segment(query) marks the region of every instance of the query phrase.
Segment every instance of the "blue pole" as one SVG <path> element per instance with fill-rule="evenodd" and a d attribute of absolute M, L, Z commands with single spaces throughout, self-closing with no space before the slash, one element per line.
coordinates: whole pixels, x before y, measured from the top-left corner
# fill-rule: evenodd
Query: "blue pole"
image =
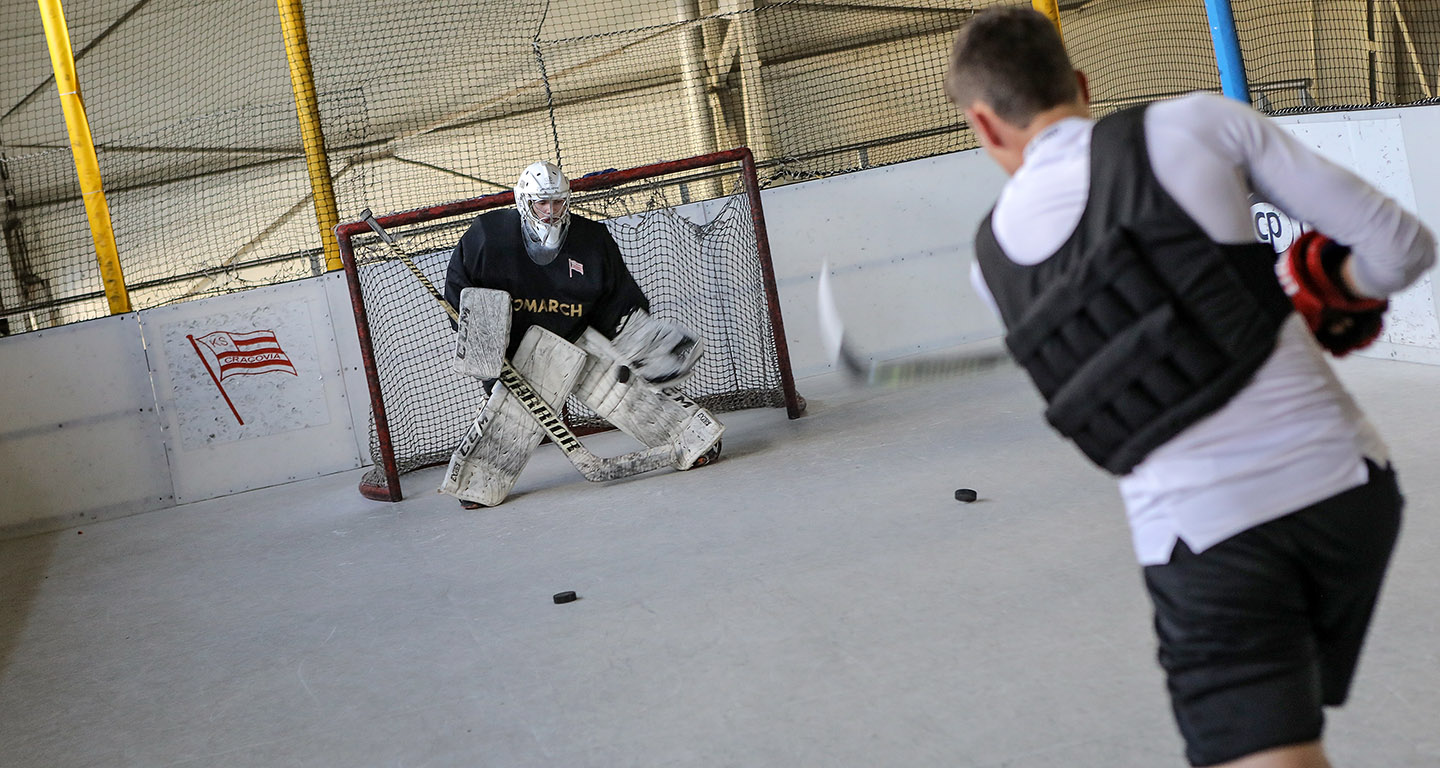
<path fill-rule="evenodd" d="M 1250 105 L 1251 101 L 1241 50 L 1238 41 L 1230 0 L 1205 0 L 1222 87 L 1224 95 Z"/>

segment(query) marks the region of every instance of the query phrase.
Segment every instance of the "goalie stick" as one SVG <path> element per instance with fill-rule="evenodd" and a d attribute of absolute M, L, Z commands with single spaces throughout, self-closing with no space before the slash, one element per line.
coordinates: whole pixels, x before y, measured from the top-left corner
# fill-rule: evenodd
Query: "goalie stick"
<path fill-rule="evenodd" d="M 837 308 L 829 278 L 829 264 L 824 262 L 820 273 L 818 291 L 819 324 L 823 343 L 831 360 L 853 379 L 867 386 L 901 386 L 923 380 L 956 376 L 994 368 L 1010 361 L 1010 355 L 1004 350 L 989 350 L 927 356 L 914 359 L 883 362 L 868 360 L 860 355 L 846 337 L 844 325 Z"/>
<path fill-rule="evenodd" d="M 587 449 L 553 409 L 507 359 L 503 363 L 499 380 L 519 401 L 587 481 L 600 482 L 627 477 L 674 465 L 676 452 L 674 445 L 663 445 L 610 458 L 598 456 Z M 432 297 L 440 303 L 452 320 L 458 324 L 460 314 L 447 301 L 409 255 L 394 240 L 368 208 L 361 212 L 361 218 L 380 239 L 391 253 L 405 265 Z"/>

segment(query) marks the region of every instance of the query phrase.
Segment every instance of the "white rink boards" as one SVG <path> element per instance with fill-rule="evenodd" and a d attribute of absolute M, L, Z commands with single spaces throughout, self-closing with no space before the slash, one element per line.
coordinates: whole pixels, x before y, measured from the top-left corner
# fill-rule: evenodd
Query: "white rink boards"
<path fill-rule="evenodd" d="M 0 340 L 0 454 L 11 457 L 0 471 L 7 493 L 0 497 L 0 538 L 69 527 L 77 522 L 109 518 L 351 468 L 368 462 L 369 396 L 361 370 L 349 300 L 341 275 L 334 274 L 267 288 Z M 999 324 L 973 295 L 968 279 L 973 230 L 1003 184 L 1003 174 L 977 150 L 766 190 L 762 194 L 793 369 L 800 382 L 831 370 L 816 329 L 816 280 L 822 261 L 830 261 L 841 311 L 861 350 L 882 360 L 932 352 L 999 335 Z M 1413 207 L 1432 229 L 1440 230 L 1440 156 L 1429 150 L 1440 133 L 1440 105 L 1276 118 L 1297 136 Z M 207 376 L 192 365 L 201 358 L 184 337 L 220 331 L 266 331 L 282 321 L 301 330 L 300 353 L 312 378 L 302 382 L 286 373 L 226 377 L 221 383 L 241 401 L 231 410 Z M 1435 283 L 1428 278 L 1396 299 L 1390 332 L 1361 356 L 1440 364 L 1440 329 L 1435 316 Z M 262 417 L 243 428 L 229 421 L 262 403 Z"/>

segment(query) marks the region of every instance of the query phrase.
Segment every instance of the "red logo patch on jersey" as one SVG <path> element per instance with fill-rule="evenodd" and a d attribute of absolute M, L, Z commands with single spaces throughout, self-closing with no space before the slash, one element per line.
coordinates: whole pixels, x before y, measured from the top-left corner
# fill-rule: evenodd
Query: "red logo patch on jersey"
<path fill-rule="evenodd" d="M 582 264 L 572 258 L 568 260 L 569 272 L 569 276 L 572 277 L 577 273 L 584 275 L 584 269 Z"/>

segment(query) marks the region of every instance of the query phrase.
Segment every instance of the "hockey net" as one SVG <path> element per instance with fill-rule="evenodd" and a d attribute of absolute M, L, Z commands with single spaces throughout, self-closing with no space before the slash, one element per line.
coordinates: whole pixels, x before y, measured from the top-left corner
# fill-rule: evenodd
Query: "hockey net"
<path fill-rule="evenodd" d="M 716 413 L 761 407 L 785 407 L 791 419 L 804 412 L 790 368 L 753 159 L 748 149 L 739 149 L 573 179 L 571 211 L 604 222 L 620 248 L 626 264 L 648 297 L 653 315 L 676 320 L 697 331 L 705 341 L 705 355 L 681 388 L 685 394 Z M 336 227 L 353 305 L 372 406 L 370 448 L 374 465 L 361 482 L 360 493 L 373 500 L 400 501 L 400 476 L 408 472 L 445 462 L 473 418 L 481 399 L 479 382 L 453 370 L 454 333 L 445 310 L 410 271 L 359 221 Z M 379 221 L 436 287 L 441 286 L 456 242 L 480 212 L 513 205 L 513 193 L 507 192 L 379 217 Z M 568 422 L 581 434 L 609 427 L 573 397 L 564 407 Z"/>

